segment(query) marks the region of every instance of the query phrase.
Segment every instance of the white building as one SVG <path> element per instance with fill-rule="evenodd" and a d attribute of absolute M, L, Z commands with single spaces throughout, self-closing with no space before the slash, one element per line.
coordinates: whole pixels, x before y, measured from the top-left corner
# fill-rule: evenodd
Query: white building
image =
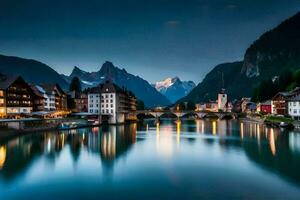
<path fill-rule="evenodd" d="M 88 113 L 93 114 L 100 115 L 102 121 L 107 121 L 112 124 L 123 123 L 127 119 L 132 118 L 132 113 L 136 111 L 136 100 L 134 96 L 131 92 L 125 90 L 110 82 L 106 82 L 105 84 L 102 84 L 97 87 L 92 88 L 88 95 Z"/>
<path fill-rule="evenodd" d="M 288 113 L 293 119 L 300 120 L 300 96 L 295 96 L 297 97 L 293 97 L 288 100 Z"/>
<path fill-rule="evenodd" d="M 101 92 L 101 88 L 99 87 L 95 87 L 93 88 L 92 88 L 90 92 L 88 94 L 88 112 L 92 114 L 100 114 L 100 106 L 101 102 L 100 104 Z"/>
<path fill-rule="evenodd" d="M 220 93 L 218 95 L 218 110 L 226 111 L 227 98 L 227 94 L 225 93 L 225 89 L 222 89 Z"/>

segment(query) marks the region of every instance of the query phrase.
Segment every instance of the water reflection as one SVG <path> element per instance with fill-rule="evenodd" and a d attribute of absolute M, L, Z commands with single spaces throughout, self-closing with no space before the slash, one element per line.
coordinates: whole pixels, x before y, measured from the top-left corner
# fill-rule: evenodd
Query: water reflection
<path fill-rule="evenodd" d="M 74 163 L 76 163 L 79 159 L 81 151 L 85 149 L 95 154 L 99 154 L 104 165 L 112 167 L 114 160 L 116 159 L 129 149 L 136 141 L 136 124 L 130 124 L 132 125 L 120 126 L 109 126 L 97 127 L 90 129 L 81 129 L 65 131 L 58 133 L 48 132 L 39 134 L 25 135 L 8 141 L 4 144 L 0 145 L 0 175 L 7 180 L 10 180 L 16 177 L 27 169 L 36 157 L 46 156 L 51 163 L 54 164 L 58 158 L 60 153 L 66 148 L 69 147 Z"/>
<path fill-rule="evenodd" d="M 137 185 L 154 185 L 161 181 L 165 184 L 172 183 L 167 187 L 179 190 L 177 185 L 191 184 L 198 188 L 204 187 L 208 183 L 224 183 L 224 187 L 228 184 L 226 180 L 246 181 L 246 179 L 240 180 L 240 171 L 255 169 L 262 169 L 265 173 L 255 177 L 256 181 L 251 182 L 259 184 L 261 180 L 265 180 L 270 174 L 275 175 L 284 183 L 292 183 L 298 187 L 300 186 L 300 133 L 266 127 L 262 124 L 252 123 L 244 121 L 229 120 L 209 120 L 177 121 L 146 121 L 142 123 L 122 126 L 108 126 L 89 128 L 59 132 L 49 132 L 27 135 L 0 141 L 0 182 L 13 182 L 37 165 L 39 159 L 43 158 L 47 159 L 47 167 L 54 169 L 59 160 L 70 156 L 73 165 L 81 167 L 89 163 L 91 154 L 100 164 L 96 171 L 119 181 L 126 176 L 130 177 L 128 182 L 124 182 L 122 186 L 129 185 L 131 180 L 137 177 L 142 179 L 135 179 Z M 130 169 L 126 174 L 122 174 L 128 163 L 132 165 Z M 130 158 L 126 164 L 118 162 L 121 158 Z M 222 174 L 223 169 L 227 173 L 228 169 L 234 172 L 230 174 Z M 54 172 L 43 168 L 45 174 Z M 183 188 L 184 195 L 188 188 Z M 118 187 L 112 183 L 111 187 Z M 225 192 L 220 188 L 221 194 Z M 91 178 L 95 174 L 89 174 Z M 69 167 L 65 169 L 72 171 Z M 239 163 L 243 161 L 243 166 Z M 165 187 L 161 183 L 160 187 Z M 234 160 L 235 155 L 238 159 Z M 81 175 L 74 172 L 77 176 Z M 140 193 L 148 192 L 145 190 Z"/>

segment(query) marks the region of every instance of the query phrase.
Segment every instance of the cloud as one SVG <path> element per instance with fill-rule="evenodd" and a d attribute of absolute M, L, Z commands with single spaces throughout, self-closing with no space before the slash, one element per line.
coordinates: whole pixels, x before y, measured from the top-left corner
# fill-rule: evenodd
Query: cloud
<path fill-rule="evenodd" d="M 177 20 L 170 20 L 165 23 L 165 24 L 170 27 L 176 27 L 180 25 L 181 23 L 181 21 Z"/>
<path fill-rule="evenodd" d="M 233 4 L 228 4 L 230 5 L 226 5 L 225 8 L 228 9 L 234 9 L 238 8 L 238 6 Z"/>

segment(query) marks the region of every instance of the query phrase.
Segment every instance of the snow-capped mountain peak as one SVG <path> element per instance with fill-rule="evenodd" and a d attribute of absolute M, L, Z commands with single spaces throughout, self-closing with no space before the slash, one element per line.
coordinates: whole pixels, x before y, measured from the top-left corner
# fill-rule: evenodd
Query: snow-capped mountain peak
<path fill-rule="evenodd" d="M 164 80 L 157 82 L 154 84 L 153 85 L 156 89 L 158 91 L 166 96 L 171 102 L 175 102 L 179 99 L 185 96 L 195 87 L 195 83 L 191 81 L 181 81 L 179 77 L 175 76 L 177 77 L 171 78 L 167 78 Z"/>

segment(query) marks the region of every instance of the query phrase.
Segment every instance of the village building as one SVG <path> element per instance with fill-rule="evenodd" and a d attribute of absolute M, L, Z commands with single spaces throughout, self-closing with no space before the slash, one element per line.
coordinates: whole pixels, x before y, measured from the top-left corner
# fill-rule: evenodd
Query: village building
<path fill-rule="evenodd" d="M 72 112 L 88 112 L 88 95 L 82 92 L 78 92 L 74 90 L 68 93 L 69 98 L 74 102 L 71 103 L 75 105 L 72 105 L 72 108 L 70 108 Z"/>
<path fill-rule="evenodd" d="M 249 98 L 245 97 L 241 99 L 241 111 L 243 112 L 247 112 L 247 104 L 251 102 L 251 98 Z"/>
<path fill-rule="evenodd" d="M 44 94 L 45 100 L 45 110 L 51 111 L 55 110 L 56 111 L 65 111 L 68 109 L 67 106 L 67 96 L 66 94 L 61 88 L 58 84 L 42 84 L 40 85 L 45 92 Z"/>
<path fill-rule="evenodd" d="M 227 100 L 228 102 L 227 98 L 227 94 L 225 93 L 225 89 L 223 89 L 219 92 L 218 97 L 218 101 L 217 99 L 218 107 L 218 111 L 223 111 L 224 113 L 227 109 Z"/>
<path fill-rule="evenodd" d="M 292 96 L 289 100 L 288 98 L 288 113 L 292 118 L 296 120 L 300 120 L 300 95 L 297 96 L 293 97 Z"/>
<path fill-rule="evenodd" d="M 45 92 L 40 86 L 36 85 L 32 84 L 34 85 L 31 85 L 31 88 L 33 92 L 33 112 L 44 111 L 45 109 L 45 99 L 46 101 L 45 95 L 44 97 Z"/>
<path fill-rule="evenodd" d="M 296 87 L 296 88 L 289 92 L 280 92 L 275 95 L 272 99 L 272 114 L 281 115 L 286 115 L 289 113 L 288 110 L 288 100 L 292 98 L 300 95 L 300 87 Z"/>
<path fill-rule="evenodd" d="M 271 114 L 272 112 L 272 101 L 270 100 L 268 100 L 261 103 L 258 103 L 257 106 L 257 112 L 261 112 L 267 114 Z"/>
<path fill-rule="evenodd" d="M 25 114 L 29 114 L 32 112 L 33 108 L 33 92 L 30 86 L 26 83 L 22 77 L 18 76 L 12 76 L 0 75 L 0 116 L 3 117 L 11 117 L 9 116 L 16 117 Z"/>
<path fill-rule="evenodd" d="M 136 99 L 132 92 L 122 89 L 115 84 L 109 81 L 102 84 L 97 87 L 92 88 L 88 95 L 88 109 L 89 113 L 97 114 L 101 116 L 102 121 L 107 121 L 110 123 L 114 124 L 118 123 L 122 123 L 128 120 L 135 118 L 136 106 Z"/>

